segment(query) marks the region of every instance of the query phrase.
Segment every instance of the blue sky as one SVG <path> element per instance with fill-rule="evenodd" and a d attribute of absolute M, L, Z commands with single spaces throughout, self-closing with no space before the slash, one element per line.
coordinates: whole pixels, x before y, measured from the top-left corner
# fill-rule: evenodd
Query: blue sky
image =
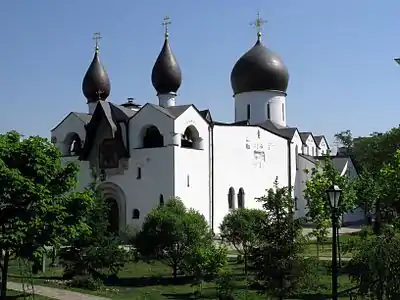
<path fill-rule="evenodd" d="M 164 1 L 101 0 L 69 1 L 22 1 L 2 0 L 0 4 L 0 87 L 2 106 L 0 113 L 0 132 L 15 129 L 27 135 L 49 136 L 49 130 L 71 111 L 87 111 L 86 103 L 81 91 L 81 82 L 93 55 L 93 32 L 100 31 L 103 37 L 100 50 L 101 58 L 110 76 L 112 88 L 109 100 L 115 103 L 123 103 L 127 97 L 135 97 L 139 103 L 158 102 L 150 78 L 152 67 L 163 43 L 162 19 L 166 15 L 171 16 L 170 37 L 171 45 L 183 71 L 183 83 L 177 100 L 179 104 L 194 103 L 199 109 L 210 108 L 214 119 L 231 122 L 234 110 L 230 78 L 231 70 L 237 59 L 256 42 L 256 30 L 249 25 L 259 11 L 262 17 L 268 21 L 263 30 L 263 42 L 281 55 L 289 69 L 290 75 L 287 103 L 287 119 L 289 124 L 317 134 L 326 134 L 329 139 L 340 130 L 351 129 L 355 135 L 365 135 L 375 131 L 383 131 L 400 124 L 400 68 L 392 59 L 400 54 L 400 0 L 350 0 L 321 1 L 317 0 L 217 1 L 213 0 L 191 1 L 176 0 Z"/>

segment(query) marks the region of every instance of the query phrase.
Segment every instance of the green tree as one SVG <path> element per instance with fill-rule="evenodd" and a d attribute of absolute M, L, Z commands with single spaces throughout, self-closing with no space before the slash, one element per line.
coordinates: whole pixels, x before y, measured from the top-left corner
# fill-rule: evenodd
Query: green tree
<path fill-rule="evenodd" d="M 258 235 L 262 225 L 269 217 L 265 211 L 257 209 L 248 209 L 242 208 L 240 209 L 234 210 L 225 216 L 220 226 L 220 235 L 223 241 L 227 242 L 235 248 L 239 254 L 243 255 L 244 263 L 244 271 L 247 276 L 248 267 L 247 265 L 249 252 L 251 248 L 255 248 L 259 241 Z"/>
<path fill-rule="evenodd" d="M 339 214 L 341 215 L 356 208 L 356 200 L 357 200 L 352 180 L 348 176 L 343 176 L 338 172 L 333 165 L 332 160 L 329 156 L 325 156 L 323 161 L 318 163 L 315 168 L 311 171 L 311 177 L 307 180 L 304 192 L 305 197 L 309 200 L 307 204 L 308 211 L 307 214 L 307 218 L 316 226 L 313 230 L 313 235 L 317 237 L 317 243 L 319 244 L 326 236 L 327 230 L 331 225 L 331 209 L 326 194 L 326 190 L 332 185 L 337 185 L 343 190 L 340 199 L 341 203 L 339 209 Z M 305 172 L 309 172 L 307 169 Z"/>
<path fill-rule="evenodd" d="M 64 277 L 71 279 L 75 277 L 80 279 L 79 284 L 86 284 L 90 285 L 92 280 L 96 280 L 100 282 L 110 275 L 117 275 L 120 270 L 128 260 L 128 252 L 119 246 L 123 243 L 117 234 L 109 231 L 109 227 L 108 216 L 110 208 L 108 204 L 96 188 L 97 184 L 96 176 L 94 176 L 94 182 L 83 192 L 78 195 L 82 198 L 89 198 L 94 204 L 86 211 L 86 223 L 91 229 L 90 233 L 83 234 L 68 243 L 69 247 L 64 248 L 60 253 L 61 264 L 64 266 Z M 86 279 L 86 283 L 81 281 Z"/>
<path fill-rule="evenodd" d="M 399 299 L 400 295 L 400 239 L 394 235 L 394 231 L 387 230 L 381 235 L 360 239 L 357 246 L 352 259 L 347 266 L 350 277 L 359 287 L 359 293 L 362 295 L 372 295 L 378 299 Z"/>
<path fill-rule="evenodd" d="M 188 211 L 180 199 L 172 199 L 166 202 L 164 206 L 159 206 L 153 209 L 146 217 L 141 230 L 137 235 L 135 241 L 136 248 L 141 258 L 145 260 L 159 260 L 172 268 L 173 277 L 176 278 L 179 271 L 184 271 L 185 265 L 185 260 L 194 250 L 197 247 L 208 245 L 213 242 L 213 235 L 204 217 L 199 213 L 190 209 Z"/>
<path fill-rule="evenodd" d="M 249 259 L 255 271 L 256 279 L 263 287 L 267 295 L 282 299 L 296 292 L 305 283 L 308 273 L 308 261 L 302 257 L 302 253 L 305 245 L 302 230 L 301 221 L 293 219 L 293 207 L 294 199 L 292 198 L 290 190 L 286 187 L 279 187 L 277 179 L 274 183 L 274 188 L 269 189 L 266 196 L 260 197 L 258 200 L 263 203 L 263 207 L 269 215 L 269 219 L 264 222 L 260 231 L 260 239 L 261 243 L 256 247 L 251 249 Z"/>
<path fill-rule="evenodd" d="M 84 216 L 81 212 L 91 205 L 91 199 L 84 198 L 78 201 L 74 190 L 76 186 L 78 169 L 75 164 L 68 164 L 63 168 L 60 151 L 48 140 L 37 136 L 25 138 L 13 131 L 0 135 L 0 248 L 4 253 L 0 260 L 1 278 L 1 299 L 5 299 L 7 286 L 8 268 L 10 259 L 18 257 L 30 259 L 41 252 L 45 251 L 44 246 L 58 246 L 70 238 L 78 236 L 82 232 L 89 233 L 89 229 L 84 220 Z"/>
<path fill-rule="evenodd" d="M 336 144 L 340 147 L 344 147 L 349 150 L 351 150 L 353 147 L 353 138 L 352 134 L 350 130 L 346 130 L 335 134 L 334 136 L 334 140 Z"/>
<path fill-rule="evenodd" d="M 195 279 L 195 284 L 198 284 L 200 295 L 202 292 L 202 285 L 204 281 L 210 281 L 215 279 L 220 271 L 226 266 L 227 260 L 227 253 L 226 248 L 215 245 L 211 239 L 207 242 L 191 248 L 187 254 L 184 259 L 184 273 L 191 276 Z"/>

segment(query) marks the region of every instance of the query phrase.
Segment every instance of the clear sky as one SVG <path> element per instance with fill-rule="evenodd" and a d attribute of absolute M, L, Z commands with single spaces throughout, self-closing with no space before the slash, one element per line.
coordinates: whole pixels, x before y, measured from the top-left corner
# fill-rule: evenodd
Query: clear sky
<path fill-rule="evenodd" d="M 92 58 L 94 46 L 93 32 L 101 31 L 100 56 L 111 78 L 111 94 L 108 100 L 121 104 L 128 97 L 135 97 L 139 103 L 158 102 L 150 79 L 152 67 L 163 43 L 162 19 L 166 15 L 171 16 L 170 43 L 183 72 L 183 82 L 177 100 L 179 104 L 193 103 L 200 109 L 211 108 L 213 118 L 222 121 L 233 121 L 234 110 L 230 78 L 231 70 L 237 59 L 256 42 L 256 30 L 249 25 L 259 11 L 262 17 L 268 21 L 263 30 L 263 42 L 281 55 L 289 69 L 290 77 L 287 101 L 287 119 L 289 124 L 317 134 L 326 134 L 329 139 L 340 130 L 351 129 L 355 135 L 365 135 L 375 131 L 383 131 L 400 124 L 400 68 L 393 60 L 400 52 L 400 0 L 338 0 L 332 1 L 310 0 L 251 0 L 152 1 L 114 0 L 56 1 L 44 0 L 30 1 L 0 0 L 0 89 L 2 106 L 0 113 L 0 132 L 14 129 L 28 135 L 49 136 L 49 130 L 71 111 L 87 111 L 86 100 L 81 93 L 81 81 Z"/>

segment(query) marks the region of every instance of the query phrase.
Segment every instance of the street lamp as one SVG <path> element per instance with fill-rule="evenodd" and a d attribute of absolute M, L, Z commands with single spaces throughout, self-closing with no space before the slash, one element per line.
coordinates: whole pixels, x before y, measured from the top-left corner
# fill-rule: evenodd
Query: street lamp
<path fill-rule="evenodd" d="M 337 241 L 338 215 L 338 209 L 340 206 L 340 196 L 342 191 L 337 185 L 333 185 L 328 189 L 326 190 L 327 196 L 331 209 L 332 231 L 332 300 L 337 300 L 338 294 L 338 271 L 337 250 Z"/>

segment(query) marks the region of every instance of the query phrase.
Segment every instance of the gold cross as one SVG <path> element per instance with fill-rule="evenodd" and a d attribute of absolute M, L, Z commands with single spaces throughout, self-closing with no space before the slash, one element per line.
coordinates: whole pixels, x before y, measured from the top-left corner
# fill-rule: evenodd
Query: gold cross
<path fill-rule="evenodd" d="M 99 49 L 99 42 L 101 38 L 102 40 L 101 34 L 100 36 L 100 32 L 95 32 L 93 38 L 94 41 L 95 39 L 95 46 L 97 48 L 95 48 L 97 52 Z"/>
<path fill-rule="evenodd" d="M 254 26 L 257 30 L 257 37 L 259 41 L 261 38 L 262 32 L 261 34 L 261 29 L 264 24 L 268 22 L 260 17 L 260 13 L 258 11 L 256 20 L 250 23 L 250 25 Z"/>
<path fill-rule="evenodd" d="M 171 23 L 171 18 L 169 16 L 165 16 L 167 17 L 164 17 L 162 24 L 164 26 L 165 30 L 165 38 L 168 38 L 168 25 L 172 24 Z"/>

